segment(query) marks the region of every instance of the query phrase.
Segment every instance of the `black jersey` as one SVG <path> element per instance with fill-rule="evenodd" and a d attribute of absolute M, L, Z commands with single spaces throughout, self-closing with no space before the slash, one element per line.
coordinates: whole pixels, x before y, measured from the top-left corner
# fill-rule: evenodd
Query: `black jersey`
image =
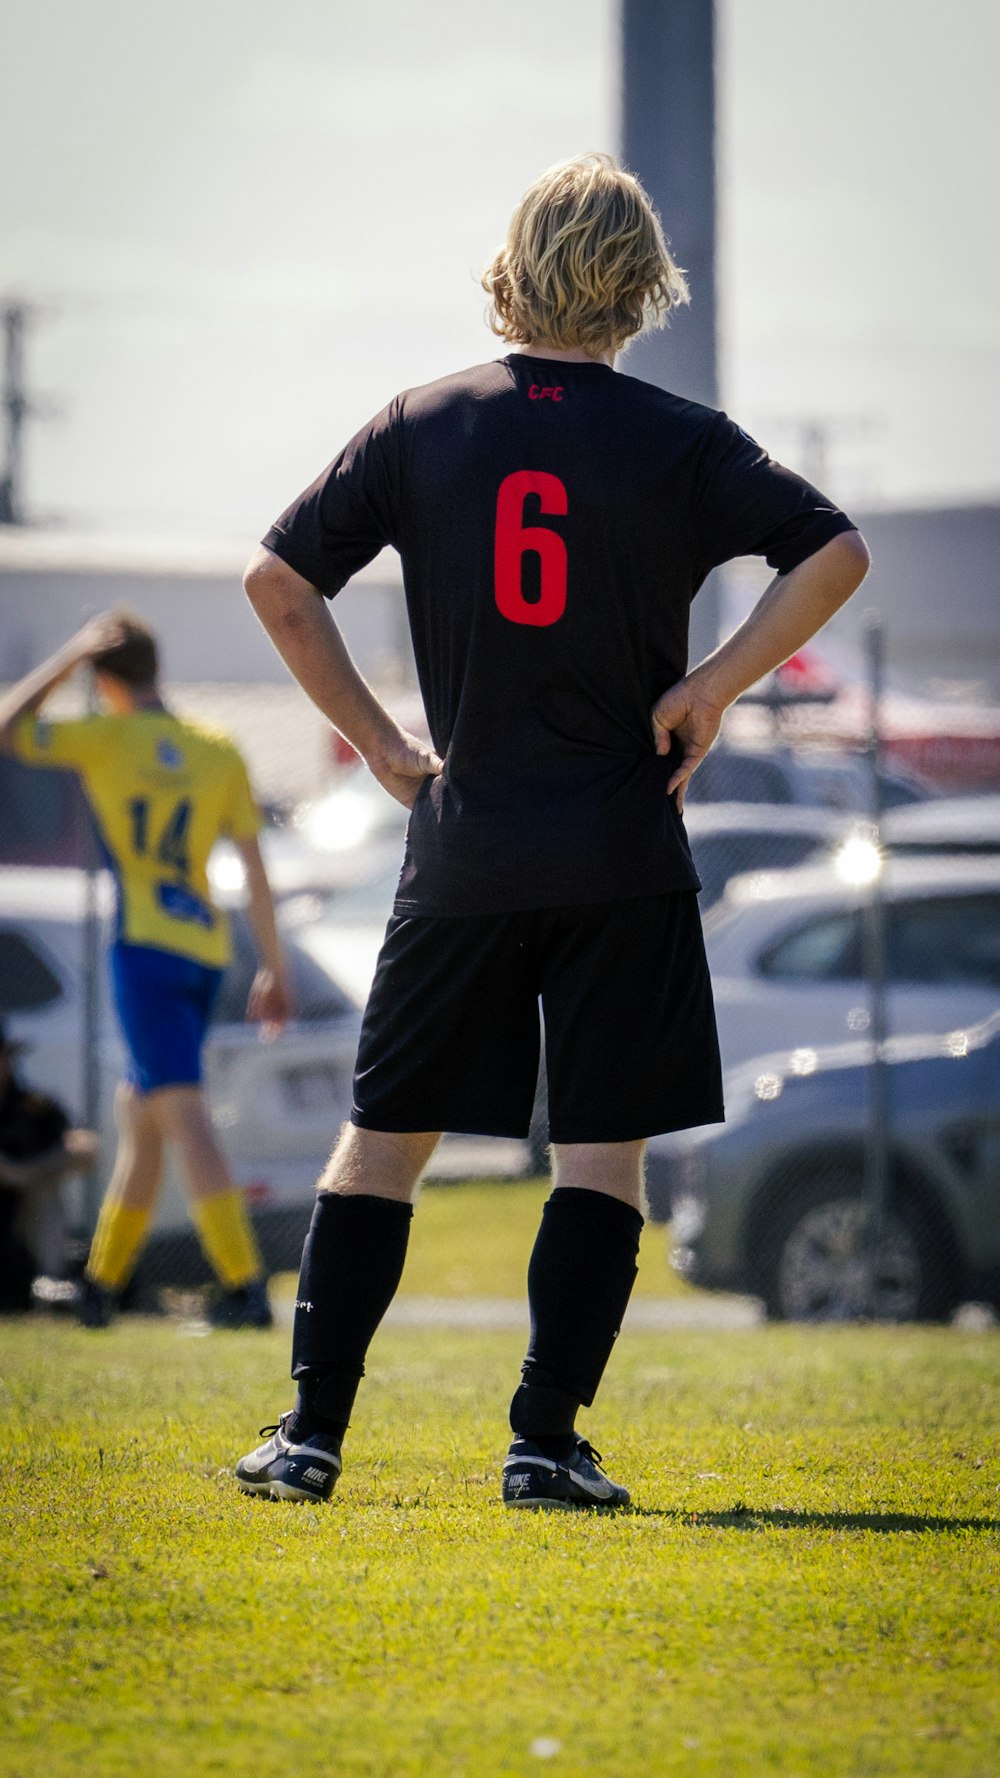
<path fill-rule="evenodd" d="M 787 572 L 852 523 L 817 490 L 777 463 L 727 417 L 595 362 L 569 363 L 515 353 L 398 396 L 353 439 L 323 474 L 288 508 L 263 540 L 267 547 L 329 597 L 388 542 L 399 551 L 416 663 L 431 735 L 445 770 L 422 786 L 410 819 L 396 912 L 430 914 L 490 913 L 647 895 L 698 885 L 681 818 L 665 786 L 677 760 L 656 756 L 649 717 L 654 701 L 687 672 L 688 606 L 710 569 L 738 555 L 762 554 L 777 572 Z"/>

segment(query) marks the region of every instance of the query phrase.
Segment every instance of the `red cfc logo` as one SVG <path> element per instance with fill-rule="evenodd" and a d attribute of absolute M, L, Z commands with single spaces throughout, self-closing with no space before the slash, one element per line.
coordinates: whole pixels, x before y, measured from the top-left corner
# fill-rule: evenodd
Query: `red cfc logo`
<path fill-rule="evenodd" d="M 563 386 L 543 386 L 533 383 L 529 388 L 529 399 L 533 400 L 550 399 L 557 402 L 562 401 L 564 391 Z"/>

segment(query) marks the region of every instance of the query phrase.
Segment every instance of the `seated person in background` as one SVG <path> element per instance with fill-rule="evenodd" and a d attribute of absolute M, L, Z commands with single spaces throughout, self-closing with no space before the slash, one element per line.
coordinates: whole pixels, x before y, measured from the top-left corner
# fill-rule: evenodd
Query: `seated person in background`
<path fill-rule="evenodd" d="M 32 1282 L 41 1272 L 57 1272 L 61 1267 L 63 1236 L 60 1184 L 69 1173 L 89 1170 L 98 1156 L 98 1143 L 93 1131 L 71 1127 L 67 1116 L 56 1101 L 25 1086 L 14 1072 L 14 1058 L 22 1046 L 8 1039 L 0 1025 L 0 1312 L 19 1313 L 32 1308 Z"/>

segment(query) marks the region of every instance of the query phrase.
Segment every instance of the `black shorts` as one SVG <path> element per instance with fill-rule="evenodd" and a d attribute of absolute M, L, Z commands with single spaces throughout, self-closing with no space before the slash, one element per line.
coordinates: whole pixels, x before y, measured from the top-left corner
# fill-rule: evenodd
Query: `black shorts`
<path fill-rule="evenodd" d="M 555 1144 L 624 1141 L 723 1120 L 720 1062 L 713 1003 L 695 891 L 498 915 L 437 917 L 393 915 L 388 925 L 363 1023 L 354 1086 L 353 1123 L 388 1132 L 443 1131 L 524 1138 L 528 1131 L 538 1075 L 541 1003 L 544 1025 L 550 1137 Z"/>

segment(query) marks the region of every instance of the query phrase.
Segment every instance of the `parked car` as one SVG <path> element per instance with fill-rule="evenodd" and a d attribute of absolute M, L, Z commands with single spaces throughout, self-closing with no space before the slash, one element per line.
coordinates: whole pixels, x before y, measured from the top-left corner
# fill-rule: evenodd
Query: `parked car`
<path fill-rule="evenodd" d="M 798 806 L 787 803 L 734 802 L 708 803 L 699 801 L 685 809 L 685 826 L 702 886 L 699 903 L 703 913 L 718 901 L 731 878 L 747 872 L 782 869 L 799 865 L 815 856 L 829 853 L 856 829 L 858 817 L 845 812 L 816 806 Z"/>
<path fill-rule="evenodd" d="M 261 848 L 273 894 L 277 900 L 309 892 L 324 894 L 349 891 L 387 870 L 400 871 L 408 812 L 387 793 L 368 772 L 360 769 L 347 773 L 331 791 L 284 816 L 268 820 L 261 833 Z M 239 895 L 245 886 L 241 856 L 231 843 L 222 839 L 213 850 L 209 863 L 209 878 L 216 893 L 223 897 Z"/>
<path fill-rule="evenodd" d="M 830 1044 L 863 1034 L 870 1023 L 865 958 L 866 885 L 843 880 L 831 862 L 734 878 L 706 920 L 706 945 L 713 982 L 723 1064 L 728 1069 L 761 1053 Z M 1000 1006 L 1000 858 L 887 859 L 881 879 L 885 902 L 889 1030 L 897 1034 L 942 1031 L 979 1022 Z"/>
<path fill-rule="evenodd" d="M 669 1158 L 674 1265 L 697 1285 L 757 1294 L 773 1319 L 844 1320 L 869 1310 L 868 1219 L 863 1193 L 870 1096 L 868 1041 L 757 1059 L 727 1080 L 727 1123 L 685 1133 Z M 944 1037 L 899 1037 L 888 1047 L 889 1181 L 877 1270 L 877 1313 L 890 1320 L 940 1320 L 966 1300 L 1000 1303 L 1000 1017 Z"/>
<path fill-rule="evenodd" d="M 740 748 L 724 741 L 716 743 L 691 779 L 686 800 L 687 808 L 701 802 L 796 804 L 867 813 L 871 803 L 870 767 L 862 755 L 828 748 L 793 748 L 782 744 Z M 930 793 L 914 780 L 895 773 L 880 772 L 881 805 L 887 809 L 922 801 Z"/>
<path fill-rule="evenodd" d="M 288 929 L 296 934 L 299 944 L 324 967 L 349 986 L 354 997 L 363 1005 L 368 995 L 399 879 L 401 855 L 365 880 L 350 888 L 320 890 L 291 898 L 283 906 L 283 918 Z"/>
<path fill-rule="evenodd" d="M 741 804 L 700 804 L 686 812 L 685 821 L 693 855 L 703 886 L 699 902 L 703 909 L 717 902 L 731 877 L 757 869 L 774 870 L 828 855 L 856 830 L 856 817 L 830 810 L 782 805 Z M 307 949 L 349 985 L 361 1000 L 367 995 L 398 882 L 400 859 L 396 859 L 353 887 L 323 888 L 287 900 L 283 915 Z"/>
<path fill-rule="evenodd" d="M 1000 794 L 962 797 L 940 797 L 915 806 L 890 809 L 881 822 L 882 845 L 895 856 L 927 856 L 936 854 L 993 856 L 1000 855 Z"/>
<path fill-rule="evenodd" d="M 836 1042 L 864 1032 L 869 1016 L 864 964 L 864 909 L 868 889 L 841 880 L 828 844 L 853 830 L 853 822 L 826 812 L 802 811 L 806 825 L 790 830 L 792 840 L 822 846 L 822 862 L 795 869 L 762 871 L 733 879 L 706 919 L 706 944 L 713 977 L 723 1062 L 727 1069 L 763 1051 Z M 1000 861 L 936 860 L 889 862 L 884 873 L 888 936 L 889 1016 L 892 1031 L 944 1030 L 987 1017 L 1000 1003 Z M 348 893 L 301 897 L 286 904 L 285 918 L 304 949 L 362 1001 L 367 994 L 396 886 L 394 869 Z M 700 843 L 737 830 L 728 814 L 717 827 L 712 810 L 691 819 L 692 848 L 702 870 Z M 540 1085 L 530 1139 L 534 1166 L 544 1165 L 546 1139 L 543 1089 Z M 748 840 L 754 844 L 753 811 L 746 811 Z M 707 874 L 723 865 L 709 853 Z"/>
<path fill-rule="evenodd" d="M 274 1042 L 264 1042 L 243 1017 L 256 959 L 245 916 L 238 909 L 232 916 L 234 957 L 221 989 L 206 1050 L 206 1083 L 213 1119 L 238 1183 L 248 1192 L 270 1270 L 296 1265 L 316 1179 L 340 1123 L 349 1115 L 353 1069 L 361 1017 L 358 1003 L 340 981 L 301 945 L 294 931 L 283 934 L 295 1001 L 295 1023 Z M 24 869 L 0 873 L 0 1008 L 11 1034 L 32 1044 L 31 1074 L 40 1089 L 57 1093 L 78 1120 L 84 1116 L 83 1029 L 86 978 L 84 928 L 86 878 L 78 871 Z M 171 1169 L 160 1198 L 146 1269 L 172 1284 L 199 1281 L 203 1270 L 186 1214 L 181 1184 Z M 113 1099 L 124 1060 L 101 960 L 98 972 L 97 1053 L 104 1176 L 114 1153 Z M 111 887 L 104 876 L 97 879 L 101 918 L 110 916 Z M 82 1205 L 70 1203 L 80 1222 Z"/>

